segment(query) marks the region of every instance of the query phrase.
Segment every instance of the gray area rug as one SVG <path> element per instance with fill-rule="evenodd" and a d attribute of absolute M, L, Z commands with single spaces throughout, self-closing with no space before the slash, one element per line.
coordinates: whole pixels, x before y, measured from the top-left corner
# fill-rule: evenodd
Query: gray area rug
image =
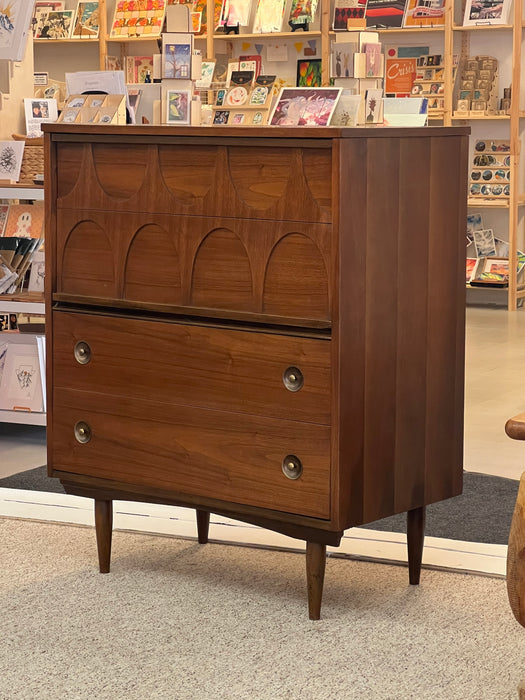
<path fill-rule="evenodd" d="M 216 544 L 198 545 L 195 541 L 122 532 L 114 532 L 111 574 L 98 574 L 95 539 L 91 528 L 0 518 L 0 599 L 2 638 L 0 649 L 0 699 L 5 700 L 518 700 L 517 683 L 524 677 L 525 631 L 512 617 L 504 579 L 424 569 L 419 586 L 409 586 L 406 567 L 328 557 L 320 622 L 308 621 L 303 554 Z"/>
<path fill-rule="evenodd" d="M 462 495 L 448 500 L 433 504 L 427 508 L 426 534 L 430 536 L 469 542 L 478 542 L 500 544 L 507 544 L 511 521 L 520 481 L 481 474 L 466 472 L 464 476 L 464 490 Z M 65 493 L 58 479 L 48 479 L 45 466 L 8 477 L 0 480 L 0 487 L 63 493 Z M 406 532 L 406 514 L 401 514 L 365 525 L 366 529 L 396 532 Z"/>

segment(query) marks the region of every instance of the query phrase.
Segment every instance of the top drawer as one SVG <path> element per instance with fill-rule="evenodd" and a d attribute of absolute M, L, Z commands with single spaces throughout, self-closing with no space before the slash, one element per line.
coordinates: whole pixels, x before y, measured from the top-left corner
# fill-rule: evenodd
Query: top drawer
<path fill-rule="evenodd" d="M 199 143 L 180 144 L 172 143 L 147 144 L 143 143 L 87 143 L 57 142 L 57 208 L 95 209 L 107 211 L 144 212 L 317 222 L 331 222 L 332 183 L 331 179 L 332 157 L 331 148 L 313 148 L 297 146 L 243 146 L 207 144 Z"/>

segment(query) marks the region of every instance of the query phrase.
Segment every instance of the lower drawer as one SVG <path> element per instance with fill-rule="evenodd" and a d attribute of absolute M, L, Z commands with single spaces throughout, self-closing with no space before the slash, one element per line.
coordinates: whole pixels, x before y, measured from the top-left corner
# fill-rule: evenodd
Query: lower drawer
<path fill-rule="evenodd" d="M 330 427 L 156 402 L 130 402 L 127 398 L 55 387 L 52 405 L 49 453 L 52 469 L 191 495 L 195 495 L 325 519 L 330 518 Z M 290 479 L 283 473 L 283 464 L 293 462 L 292 456 L 301 461 L 302 472 L 298 479 Z"/>

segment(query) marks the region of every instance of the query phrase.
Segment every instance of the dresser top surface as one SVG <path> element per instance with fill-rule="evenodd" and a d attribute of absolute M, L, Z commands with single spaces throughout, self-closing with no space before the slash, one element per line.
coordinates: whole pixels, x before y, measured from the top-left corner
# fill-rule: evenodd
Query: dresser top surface
<path fill-rule="evenodd" d="M 68 139 L 72 137 L 82 139 L 90 137 L 109 137 L 113 140 L 131 137 L 137 140 L 154 140 L 158 137 L 174 137 L 178 140 L 182 137 L 219 138 L 258 139 L 323 140 L 357 138 L 398 138 L 440 136 L 461 136 L 470 134 L 470 127 L 355 127 L 351 128 L 329 127 L 295 127 L 249 126 L 244 127 L 212 126 L 184 126 L 122 125 L 118 126 L 108 125 L 88 125 L 56 123 L 42 124 L 42 130 L 59 140 L 66 134 Z"/>

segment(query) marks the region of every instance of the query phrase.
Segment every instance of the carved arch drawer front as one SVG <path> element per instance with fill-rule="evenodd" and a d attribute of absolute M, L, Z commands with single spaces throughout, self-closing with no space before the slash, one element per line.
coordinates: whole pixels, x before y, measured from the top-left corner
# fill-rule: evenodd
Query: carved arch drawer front
<path fill-rule="evenodd" d="M 318 222 L 330 222 L 332 218 L 332 176 L 332 153 L 330 148 L 303 148 L 299 146 L 228 146 L 206 143 L 201 139 L 197 142 L 183 144 L 163 143 L 139 144 L 91 143 L 57 143 L 58 178 L 57 189 L 57 208 L 84 208 L 111 211 L 156 212 L 200 216 L 229 216 L 247 218 Z"/>
<path fill-rule="evenodd" d="M 50 437 L 50 447 L 53 469 L 163 490 L 168 493 L 194 495 L 324 519 L 330 519 L 330 428 L 325 426 L 146 401 L 131 401 L 126 397 L 56 387 L 53 396 L 53 430 Z"/>
<path fill-rule="evenodd" d="M 99 315 L 53 311 L 53 372 L 55 386 L 62 388 L 71 387 L 79 391 L 125 396 L 130 402 L 139 404 L 144 401 L 168 405 L 187 405 L 239 414 L 250 414 L 288 420 L 329 425 L 331 404 L 330 340 L 236 330 L 203 325 L 192 325 Z"/>
<path fill-rule="evenodd" d="M 79 211 L 59 210 L 57 216 L 57 292 L 68 295 L 116 300 L 122 305 L 148 304 L 163 307 L 188 307 L 229 311 L 330 322 L 331 316 L 332 225 L 284 221 L 269 222 L 243 219 L 120 213 L 85 210 Z"/>

